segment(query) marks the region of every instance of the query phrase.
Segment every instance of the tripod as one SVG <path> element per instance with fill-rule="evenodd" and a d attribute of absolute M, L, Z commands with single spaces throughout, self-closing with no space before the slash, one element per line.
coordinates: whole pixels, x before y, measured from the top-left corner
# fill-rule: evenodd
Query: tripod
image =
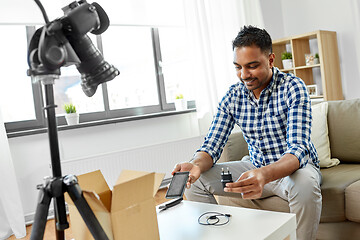
<path fill-rule="evenodd" d="M 45 93 L 46 105 L 44 109 L 47 115 L 48 130 L 48 134 L 50 145 L 51 160 L 53 177 L 47 177 L 44 184 L 38 186 L 39 191 L 39 199 L 37 205 L 34 222 L 31 234 L 31 240 L 36 240 L 43 239 L 51 199 L 55 200 L 54 201 L 56 232 L 56 240 L 65 239 L 64 230 L 70 227 L 67 220 L 65 204 L 64 193 L 67 192 L 74 203 L 92 235 L 95 239 L 108 240 L 107 236 L 84 197 L 81 189 L 78 183 L 76 176 L 72 175 L 62 176 L 59 151 L 57 129 L 55 109 L 57 107 L 54 103 L 54 97 L 53 86 L 55 78 L 58 78 L 58 75 L 44 75 L 40 77 L 41 81 L 45 87 Z"/>

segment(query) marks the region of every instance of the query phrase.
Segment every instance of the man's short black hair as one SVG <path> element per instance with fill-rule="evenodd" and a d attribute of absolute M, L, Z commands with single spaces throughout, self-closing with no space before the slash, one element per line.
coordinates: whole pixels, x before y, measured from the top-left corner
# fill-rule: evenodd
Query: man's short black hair
<path fill-rule="evenodd" d="M 250 46 L 255 45 L 260 48 L 263 53 L 268 52 L 269 54 L 272 53 L 272 40 L 269 34 L 268 33 L 265 29 L 260 29 L 256 27 L 250 25 L 248 26 L 244 26 L 238 34 L 234 41 L 233 42 L 233 50 L 237 47 L 246 47 Z"/>

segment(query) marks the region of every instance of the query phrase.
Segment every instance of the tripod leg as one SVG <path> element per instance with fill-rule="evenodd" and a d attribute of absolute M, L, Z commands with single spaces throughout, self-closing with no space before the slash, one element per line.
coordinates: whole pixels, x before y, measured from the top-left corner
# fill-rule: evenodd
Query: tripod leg
<path fill-rule="evenodd" d="M 64 230 L 57 230 L 55 231 L 56 237 L 56 239 L 65 239 L 65 234 Z M 56 226 L 56 223 L 55 224 Z"/>
<path fill-rule="evenodd" d="M 92 210 L 85 199 L 80 188 L 79 184 L 78 184 L 76 176 L 72 175 L 68 175 L 64 177 L 64 183 L 67 187 L 67 191 L 83 219 L 88 228 L 95 240 L 108 240 L 108 238 L 102 227 L 96 217 Z"/>
<path fill-rule="evenodd" d="M 55 216 L 56 222 L 56 227 L 57 231 L 64 231 L 64 230 L 69 228 L 69 224 L 67 220 L 66 210 L 65 205 L 64 192 L 66 189 L 63 184 L 63 179 L 61 178 L 53 178 L 51 186 L 52 194 L 54 201 Z"/>
<path fill-rule="evenodd" d="M 51 199 L 50 193 L 46 190 L 45 186 L 43 186 L 39 188 L 39 198 L 36 210 L 34 222 L 32 229 L 31 236 L 30 240 L 38 240 L 43 239 L 46 224 L 47 220 L 48 212 Z"/>
<path fill-rule="evenodd" d="M 68 224 L 66 213 L 64 196 L 63 195 L 56 198 L 53 198 L 54 202 L 55 218 L 56 240 L 65 240 L 65 235 L 64 230 L 69 228 L 69 222 Z"/>

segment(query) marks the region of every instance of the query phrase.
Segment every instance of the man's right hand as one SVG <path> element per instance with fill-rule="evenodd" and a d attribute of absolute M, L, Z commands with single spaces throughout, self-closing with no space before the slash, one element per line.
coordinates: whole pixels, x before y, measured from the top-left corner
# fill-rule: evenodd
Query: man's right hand
<path fill-rule="evenodd" d="M 201 174 L 201 170 L 200 167 L 190 162 L 185 162 L 177 164 L 176 164 L 171 174 L 174 175 L 175 172 L 182 172 L 189 171 L 189 178 L 186 185 L 187 188 L 190 188 L 191 184 L 192 184 L 199 178 Z"/>
<path fill-rule="evenodd" d="M 201 173 L 202 173 L 208 170 L 213 166 L 213 162 L 211 157 L 208 153 L 198 151 L 195 155 L 191 161 L 192 162 L 185 162 L 177 164 L 174 168 L 172 172 L 172 176 L 176 172 L 180 172 L 189 171 L 189 178 L 186 187 L 188 188 L 200 177 Z"/>

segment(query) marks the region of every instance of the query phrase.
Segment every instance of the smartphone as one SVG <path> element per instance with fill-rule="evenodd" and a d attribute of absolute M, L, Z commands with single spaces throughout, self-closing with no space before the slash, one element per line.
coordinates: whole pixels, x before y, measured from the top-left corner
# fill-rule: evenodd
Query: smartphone
<path fill-rule="evenodd" d="M 189 177 L 189 172 L 176 172 L 173 176 L 166 194 L 165 197 L 165 198 L 170 199 L 177 198 L 181 198 L 183 195 L 187 181 Z"/>

